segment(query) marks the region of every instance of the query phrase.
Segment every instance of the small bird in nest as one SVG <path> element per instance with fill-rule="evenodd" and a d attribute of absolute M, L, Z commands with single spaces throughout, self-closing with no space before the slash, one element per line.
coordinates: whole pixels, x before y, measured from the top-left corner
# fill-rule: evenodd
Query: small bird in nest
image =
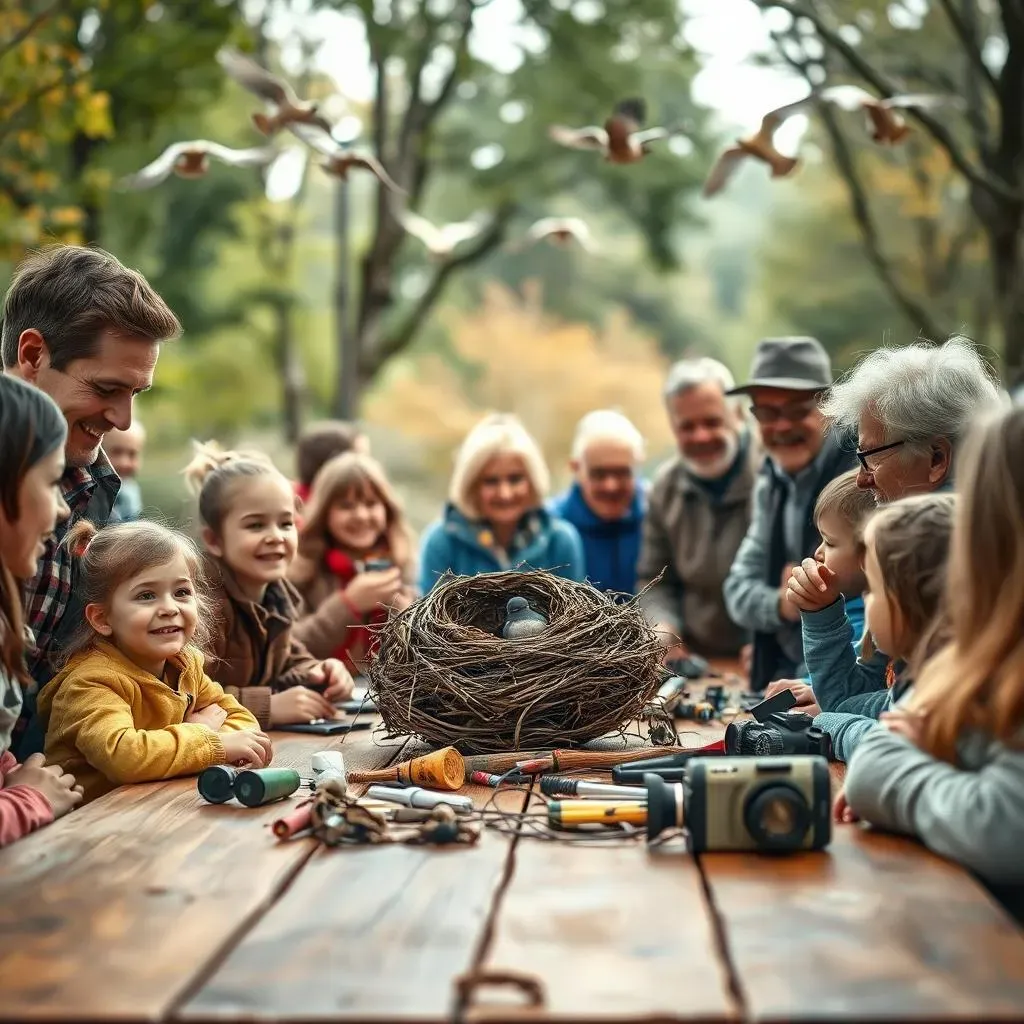
<path fill-rule="evenodd" d="M 610 163 L 627 164 L 638 162 L 650 152 L 649 144 L 678 134 L 680 130 L 663 127 L 642 128 L 646 115 L 646 105 L 643 99 L 634 98 L 621 101 L 602 127 L 590 126 L 576 129 L 558 125 L 549 127 L 549 135 L 554 141 L 566 147 L 601 152 Z"/>
<path fill-rule="evenodd" d="M 382 184 L 397 195 L 406 195 L 405 191 L 394 181 L 380 162 L 371 152 L 339 143 L 331 137 L 316 129 L 303 124 L 294 124 L 289 127 L 296 136 L 325 158 L 319 162 L 325 172 L 346 181 L 351 168 L 361 168 L 372 172 Z"/>
<path fill-rule="evenodd" d="M 211 157 L 233 166 L 266 166 L 279 154 L 273 147 L 254 148 L 237 150 L 206 140 L 195 140 L 172 144 L 155 160 L 137 172 L 122 179 L 120 183 L 121 188 L 138 189 L 151 188 L 162 182 L 173 173 L 185 179 L 195 179 L 204 176 L 209 169 Z"/>
<path fill-rule="evenodd" d="M 253 59 L 230 47 L 224 47 L 217 54 L 217 61 L 229 76 L 249 91 L 267 102 L 270 113 L 257 112 L 252 115 L 252 122 L 263 135 L 272 136 L 284 128 L 297 124 L 313 125 L 330 136 L 332 125 L 318 113 L 317 103 L 300 100 L 289 84 L 262 67 Z"/>
<path fill-rule="evenodd" d="M 396 207 L 395 217 L 407 233 L 421 241 L 432 257 L 441 260 L 447 259 L 453 255 L 458 246 L 477 237 L 484 230 L 485 220 L 478 215 L 466 221 L 436 225 L 424 217 L 406 208 Z"/>
<path fill-rule="evenodd" d="M 528 229 L 525 240 L 526 244 L 533 244 L 543 241 L 548 241 L 563 246 L 575 243 L 588 252 L 595 252 L 596 248 L 592 242 L 590 230 L 586 222 L 580 217 L 546 217 L 538 220 Z"/>
<path fill-rule="evenodd" d="M 894 109 L 922 108 L 958 102 L 954 97 L 931 95 L 900 95 L 881 100 L 855 86 L 841 85 L 814 92 L 802 99 L 770 111 L 765 115 L 757 132 L 750 136 L 738 139 L 735 144 L 720 155 L 704 183 L 703 196 L 712 197 L 723 189 L 743 160 L 749 157 L 760 160 L 769 166 L 772 178 L 789 176 L 798 165 L 798 158 L 781 154 L 774 144 L 775 131 L 790 117 L 805 112 L 807 108 L 820 102 L 832 103 L 844 110 L 863 109 L 867 116 L 872 139 L 877 143 L 891 145 L 901 142 L 911 131 L 905 120 L 895 113 Z"/>
<path fill-rule="evenodd" d="M 546 629 L 548 622 L 545 616 L 531 608 L 527 599 L 521 596 L 514 596 L 507 601 L 505 622 L 502 628 L 502 637 L 506 639 L 518 639 L 536 636 Z"/>

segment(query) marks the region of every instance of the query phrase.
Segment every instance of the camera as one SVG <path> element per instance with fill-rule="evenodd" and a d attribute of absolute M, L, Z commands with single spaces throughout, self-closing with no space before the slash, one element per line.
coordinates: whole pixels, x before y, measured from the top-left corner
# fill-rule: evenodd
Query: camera
<path fill-rule="evenodd" d="M 719 851 L 787 852 L 823 849 L 831 840 L 831 798 L 828 762 L 818 755 L 768 758 L 730 757 L 693 758 L 687 766 L 684 784 L 667 783 L 659 776 L 650 774 L 644 779 L 648 792 L 647 836 L 650 841 L 668 827 L 687 827 L 692 853 Z"/>
<path fill-rule="evenodd" d="M 394 566 L 391 560 L 383 558 L 375 558 L 373 559 L 367 559 L 364 564 L 364 571 L 371 572 L 380 572 L 389 570 Z"/>
<path fill-rule="evenodd" d="M 749 709 L 755 721 L 732 722 L 727 727 L 725 737 L 725 754 L 763 757 L 777 755 L 818 755 L 832 760 L 832 744 L 828 733 L 814 726 L 812 717 L 802 712 L 787 713 L 795 704 L 796 698 L 790 690 L 785 690 Z"/>

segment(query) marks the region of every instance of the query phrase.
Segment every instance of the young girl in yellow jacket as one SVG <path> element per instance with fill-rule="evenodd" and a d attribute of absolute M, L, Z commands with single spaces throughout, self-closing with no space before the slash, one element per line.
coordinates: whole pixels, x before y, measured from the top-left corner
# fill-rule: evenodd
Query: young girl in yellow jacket
<path fill-rule="evenodd" d="M 200 649 L 207 620 L 200 557 L 189 539 L 153 522 L 139 521 L 109 527 L 100 532 L 83 520 L 70 530 L 65 542 L 81 561 L 85 619 L 79 634 L 64 653 L 65 666 L 40 694 L 39 711 L 46 729 L 45 758 L 77 776 L 87 802 L 123 784 L 146 782 L 193 774 L 220 763 L 260 768 L 271 762 L 271 745 L 253 716 L 206 675 Z"/>

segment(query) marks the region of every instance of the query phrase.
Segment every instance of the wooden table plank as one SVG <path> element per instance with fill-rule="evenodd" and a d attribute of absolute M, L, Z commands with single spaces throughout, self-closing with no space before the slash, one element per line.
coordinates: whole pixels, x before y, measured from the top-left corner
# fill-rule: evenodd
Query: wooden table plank
<path fill-rule="evenodd" d="M 316 848 L 312 840 L 286 844 L 275 843 L 265 828 L 288 803 L 253 809 L 205 804 L 197 794 L 195 777 L 145 785 L 123 787 L 0 852 L 0 1020 L 156 1020 L 166 1015 L 174 1000 L 286 885 Z M 341 739 L 275 733 L 275 765 L 308 771 L 312 752 L 341 746 L 349 765 L 379 766 L 387 763 L 402 745 L 375 746 L 367 731 Z"/>
<path fill-rule="evenodd" d="M 471 966 L 483 936 L 495 893 L 502 882 L 512 840 L 486 830 L 477 846 L 450 848 L 400 846 L 323 848 L 313 856 L 291 886 L 228 957 L 218 971 L 185 1004 L 175 1017 L 190 1021 L 255 1020 L 360 1020 L 445 1021 L 452 1015 L 454 994 L 453 979 Z M 521 793 L 509 792 L 500 796 L 503 809 L 519 810 L 524 799 Z M 494 792 L 470 785 L 464 788 L 480 805 Z"/>
<path fill-rule="evenodd" d="M 861 826 L 838 826 L 828 851 L 775 858 L 744 854 L 705 854 L 700 860 L 748 1018 L 753 1021 L 898 1019 L 913 1018 L 930 1020 L 1024 1018 L 1024 935 L 973 879 L 959 867 L 935 857 L 914 841 L 869 831 Z"/>

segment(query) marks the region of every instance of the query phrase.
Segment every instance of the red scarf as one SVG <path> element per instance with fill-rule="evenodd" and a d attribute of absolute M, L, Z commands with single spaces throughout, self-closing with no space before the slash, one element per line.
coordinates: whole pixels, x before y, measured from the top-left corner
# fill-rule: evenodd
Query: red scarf
<path fill-rule="evenodd" d="M 369 655 L 376 649 L 377 644 L 376 637 L 366 626 L 382 624 L 387 621 L 388 613 L 386 609 L 379 607 L 368 614 L 362 614 L 362 624 L 347 628 L 341 642 L 334 650 L 333 657 L 343 661 L 350 669 L 356 670 L 350 651 L 361 648 Z M 338 549 L 328 548 L 325 553 L 324 562 L 327 568 L 338 581 L 339 590 L 344 590 L 357 574 L 358 570 L 356 563 L 350 556 Z"/>

